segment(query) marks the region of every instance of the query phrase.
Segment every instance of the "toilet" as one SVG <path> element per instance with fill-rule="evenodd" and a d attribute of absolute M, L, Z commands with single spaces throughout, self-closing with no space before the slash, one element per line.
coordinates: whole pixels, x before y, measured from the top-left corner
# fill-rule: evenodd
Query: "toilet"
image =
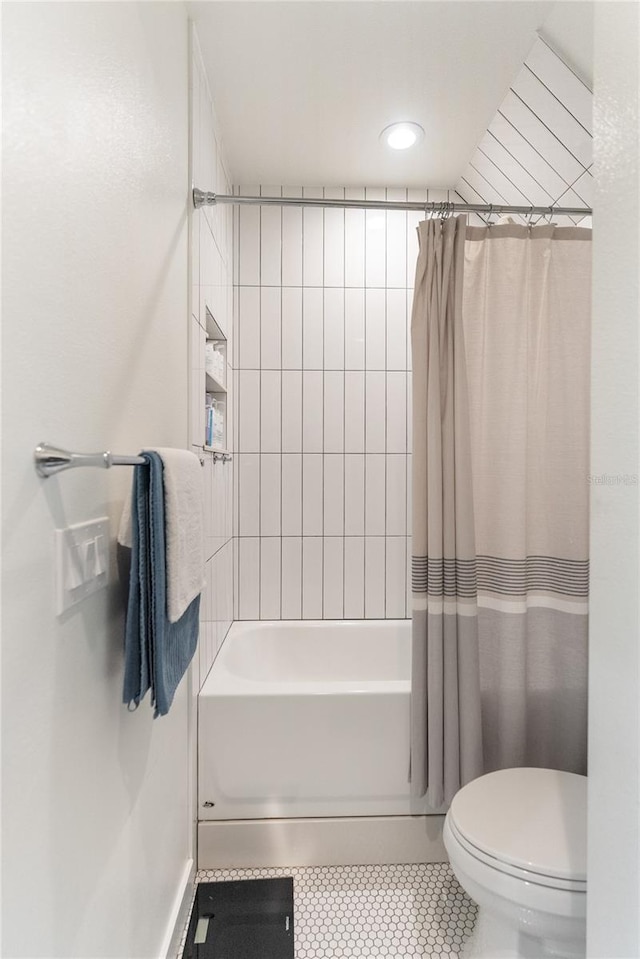
<path fill-rule="evenodd" d="M 479 906 L 478 921 L 464 952 L 465 959 L 547 959 L 584 959 L 586 927 L 586 818 L 587 778 L 576 774 L 538 768 L 512 768 L 489 773 L 467 784 L 455 796 L 446 817 L 443 838 L 454 874 L 465 891 Z"/>

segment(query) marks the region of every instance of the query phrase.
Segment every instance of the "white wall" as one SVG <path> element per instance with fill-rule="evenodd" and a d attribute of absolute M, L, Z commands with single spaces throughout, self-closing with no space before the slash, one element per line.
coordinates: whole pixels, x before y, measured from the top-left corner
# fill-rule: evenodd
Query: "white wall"
<path fill-rule="evenodd" d="M 122 705 L 123 619 L 115 568 L 114 539 L 123 502 L 130 489 L 131 469 L 81 470 L 42 481 L 32 465 L 33 447 L 44 439 L 78 450 L 108 449 L 130 454 L 144 445 L 187 445 L 187 378 L 188 24 L 181 3 L 3 3 L 4 109 L 3 262 L 3 566 L 2 696 L 3 717 L 3 956 L 11 957 L 140 959 L 159 956 L 190 856 L 187 756 L 188 690 L 184 680 L 168 717 L 153 721 L 148 700 L 133 714 Z M 106 514 L 111 521 L 110 586 L 57 619 L 53 607 L 53 529 Z"/>
<path fill-rule="evenodd" d="M 638 558 L 638 425 L 638 330 L 640 301 L 639 182 L 639 87 L 640 12 L 636 3 L 600 3 L 595 5 L 595 164 L 594 259 L 592 427 L 589 773 L 589 849 L 588 954 L 591 959 L 636 959 L 640 954 L 640 724 Z"/>
<path fill-rule="evenodd" d="M 404 618 L 407 614 L 407 563 L 410 546 L 410 315 L 417 251 L 416 228 L 421 212 L 344 210 L 242 206 L 237 217 L 237 327 L 235 359 L 237 370 L 236 490 L 238 551 L 236 619 Z M 434 201 L 447 199 L 447 191 L 347 189 L 346 198 Z M 241 194 L 302 195 L 299 187 L 239 187 Z M 344 199 L 345 189 L 304 189 L 304 195 Z"/>

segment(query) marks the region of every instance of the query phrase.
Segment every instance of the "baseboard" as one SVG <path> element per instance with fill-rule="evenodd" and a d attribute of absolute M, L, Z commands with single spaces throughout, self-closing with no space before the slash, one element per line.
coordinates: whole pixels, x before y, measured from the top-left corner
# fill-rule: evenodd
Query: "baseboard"
<path fill-rule="evenodd" d="M 211 821 L 198 823 L 198 869 L 409 863 L 428 862 L 443 862 L 448 860 L 442 839 L 444 815 L 424 816 L 354 817 L 343 818 Z"/>
<path fill-rule="evenodd" d="M 176 959 L 183 931 L 187 920 L 194 893 L 195 867 L 194 859 L 190 859 L 186 863 L 175 894 L 174 900 L 161 949 L 159 953 L 159 959 Z"/>

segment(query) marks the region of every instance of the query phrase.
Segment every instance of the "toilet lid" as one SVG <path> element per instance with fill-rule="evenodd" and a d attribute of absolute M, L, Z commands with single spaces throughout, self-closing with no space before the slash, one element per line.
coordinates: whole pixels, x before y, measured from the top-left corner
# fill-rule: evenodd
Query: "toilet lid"
<path fill-rule="evenodd" d="M 498 771 L 482 776 L 463 787 L 453 799 L 449 814 L 459 834 L 476 848 L 500 861 L 542 876 L 586 882 L 586 814 L 587 780 L 584 776 L 553 770 L 533 768 L 517 768 Z"/>

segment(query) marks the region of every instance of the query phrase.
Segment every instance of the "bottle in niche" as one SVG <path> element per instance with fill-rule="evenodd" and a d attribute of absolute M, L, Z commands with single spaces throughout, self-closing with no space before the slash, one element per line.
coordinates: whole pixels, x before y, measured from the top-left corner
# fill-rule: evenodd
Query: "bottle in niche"
<path fill-rule="evenodd" d="M 210 441 L 209 446 L 217 446 L 218 423 L 219 407 L 217 398 L 212 398 L 212 424 Z"/>
<path fill-rule="evenodd" d="M 211 394 L 206 394 L 205 421 L 205 445 L 212 446 L 214 442 L 214 430 L 215 426 L 214 419 L 214 406 L 215 400 Z"/>
<path fill-rule="evenodd" d="M 224 429 L 225 413 L 224 404 L 218 400 L 217 407 L 216 427 L 215 438 L 215 445 L 220 448 L 224 448 Z"/>

